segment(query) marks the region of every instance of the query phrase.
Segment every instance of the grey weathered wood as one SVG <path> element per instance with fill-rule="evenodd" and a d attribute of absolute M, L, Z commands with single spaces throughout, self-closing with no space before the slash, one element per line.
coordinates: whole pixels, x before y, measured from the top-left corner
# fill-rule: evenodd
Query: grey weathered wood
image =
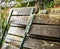
<path fill-rule="evenodd" d="M 47 24 L 51 24 L 60 25 L 60 15 L 57 15 L 53 14 L 55 15 L 51 14 L 36 14 L 34 19 L 33 23 L 36 23 L 41 24 L 39 23 Z M 25 25 L 23 24 L 27 25 L 28 21 L 29 21 L 30 17 L 26 16 L 20 16 L 22 17 L 18 16 L 13 16 L 10 21 L 11 25 L 12 23 L 19 24 Z"/>
<path fill-rule="evenodd" d="M 58 42 L 47 41 L 34 39 L 30 37 L 28 37 L 24 45 L 24 47 L 27 47 L 31 49 L 60 49 L 60 43 Z"/>
<path fill-rule="evenodd" d="M 60 15 L 52 14 L 37 14 L 36 13 L 35 18 L 33 22 L 34 23 L 38 23 L 51 24 L 59 24 L 60 26 Z"/>
<path fill-rule="evenodd" d="M 33 7 L 24 7 L 20 8 L 13 8 L 13 12 L 12 15 L 30 15 L 31 13 L 31 11 Z"/>
<path fill-rule="evenodd" d="M 5 43 L 4 44 L 1 49 L 19 49 L 19 48 L 11 44 Z"/>
<path fill-rule="evenodd" d="M 25 33 L 25 29 L 24 28 L 14 27 L 10 27 L 8 33 L 9 34 L 20 36 L 22 36 L 23 37 Z"/>
<path fill-rule="evenodd" d="M 26 28 L 26 25 L 24 24 L 18 24 L 14 23 L 16 24 L 10 24 L 11 27 L 15 27 Z"/>
<path fill-rule="evenodd" d="M 16 46 L 19 47 L 21 43 L 21 42 L 9 39 L 6 39 L 5 42 Z"/>
<path fill-rule="evenodd" d="M 60 49 L 60 43 L 59 42 L 51 42 L 51 41 L 38 40 L 33 38 L 34 38 L 28 37 L 25 42 L 25 41 L 24 46 L 27 49 L 27 48 L 30 48 L 30 49 L 42 49 L 45 48 L 45 49 L 57 49 L 57 48 Z M 12 44 L 11 43 L 7 44 L 7 46 L 5 44 L 3 45 L 3 49 L 4 47 L 16 48 L 16 46 Z M 12 45 L 12 47 L 11 46 Z M 5 45 L 5 46 L 4 45 Z M 9 45 L 9 46 L 8 46 Z"/>
<path fill-rule="evenodd" d="M 9 43 L 4 43 L 1 49 L 19 49 L 19 47 L 13 44 Z M 28 49 L 30 48 L 23 47 L 23 49 Z M 20 46 L 20 45 L 19 44 L 19 46 Z"/>
<path fill-rule="evenodd" d="M 21 24 L 24 25 L 22 24 L 26 25 L 28 23 L 29 17 L 30 16 L 12 16 L 10 20 L 10 24 Z"/>
<path fill-rule="evenodd" d="M 56 26 L 46 25 L 32 25 L 31 29 L 29 33 L 29 34 L 36 35 L 40 35 L 52 37 L 56 37 L 60 38 L 60 26 Z"/>
<path fill-rule="evenodd" d="M 12 44 L 19 47 L 21 43 L 23 38 L 11 35 L 7 35 L 5 39 L 5 43 L 6 42 L 10 44 Z"/>
<path fill-rule="evenodd" d="M 21 42 L 23 38 L 11 35 L 8 34 L 5 39 L 5 41 L 9 41 L 9 42 L 14 41 L 20 41 Z M 12 40 L 11 41 L 7 40 L 8 39 Z"/>

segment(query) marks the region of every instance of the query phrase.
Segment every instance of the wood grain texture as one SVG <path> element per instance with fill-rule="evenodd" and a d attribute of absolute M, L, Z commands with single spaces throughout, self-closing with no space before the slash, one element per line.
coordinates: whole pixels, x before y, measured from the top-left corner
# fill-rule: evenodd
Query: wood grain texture
<path fill-rule="evenodd" d="M 9 43 L 4 43 L 1 49 L 19 49 L 19 47 L 13 44 Z M 30 49 L 28 47 L 26 48 L 27 47 L 23 47 L 23 49 Z M 19 44 L 19 46 L 20 46 L 20 45 Z"/>
<path fill-rule="evenodd" d="M 59 15 L 53 14 L 36 14 L 33 22 L 34 23 L 42 24 L 40 23 L 47 24 L 55 24 L 60 25 L 60 13 Z M 25 25 L 23 24 L 27 25 L 28 21 L 30 20 L 31 16 L 30 17 L 26 16 L 22 16 L 16 17 L 18 16 L 13 16 L 10 21 L 10 24 L 15 23 L 16 24 L 20 24 Z"/>
<path fill-rule="evenodd" d="M 27 25 L 29 18 L 29 16 L 12 16 L 10 20 L 10 24 L 18 24 L 16 25 L 21 24 L 23 25 L 23 24 L 26 25 Z"/>
<path fill-rule="evenodd" d="M 60 15 L 53 14 L 55 15 L 51 14 L 37 14 L 36 13 L 35 18 L 33 22 L 34 23 L 38 23 L 51 24 L 59 24 L 60 26 Z"/>
<path fill-rule="evenodd" d="M 6 39 L 5 42 L 9 44 L 11 44 L 18 47 L 21 45 L 21 42 L 13 40 L 13 41 L 10 39 Z"/>
<path fill-rule="evenodd" d="M 21 8 L 13 8 L 13 12 L 12 15 L 30 15 L 31 11 L 33 7 L 23 7 Z"/>
<path fill-rule="evenodd" d="M 19 49 L 19 48 L 13 45 L 6 43 L 5 42 L 1 49 Z"/>
<path fill-rule="evenodd" d="M 22 36 L 23 37 L 25 33 L 25 29 L 24 28 L 14 27 L 10 27 L 8 33 L 9 34 L 20 36 Z"/>
<path fill-rule="evenodd" d="M 31 49 L 60 49 L 60 43 L 57 42 L 47 41 L 42 40 L 34 39 L 30 37 L 28 37 L 24 45 L 24 47 L 29 47 Z"/>
<path fill-rule="evenodd" d="M 56 37 L 60 38 L 60 26 L 56 26 L 46 25 L 34 25 L 36 24 L 32 25 L 31 29 L 29 33 L 30 34 L 36 35 L 40 35 L 52 37 Z"/>
<path fill-rule="evenodd" d="M 9 41 L 9 42 L 14 41 L 20 41 L 21 42 L 23 38 L 11 35 L 8 34 L 5 39 L 5 41 Z M 7 40 L 8 39 L 12 40 L 11 41 Z"/>

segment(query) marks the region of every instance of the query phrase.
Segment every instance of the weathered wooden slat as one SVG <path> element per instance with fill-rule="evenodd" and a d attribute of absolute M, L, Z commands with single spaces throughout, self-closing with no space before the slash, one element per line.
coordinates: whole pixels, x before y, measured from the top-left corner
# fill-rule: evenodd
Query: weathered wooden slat
<path fill-rule="evenodd" d="M 31 29 L 29 34 L 36 35 L 40 35 L 52 37 L 60 38 L 60 26 L 56 26 L 48 25 L 34 25 L 36 24 L 32 25 Z"/>
<path fill-rule="evenodd" d="M 15 27 L 26 28 L 26 25 L 24 24 L 18 24 L 14 23 L 16 24 L 10 24 L 11 27 Z"/>
<path fill-rule="evenodd" d="M 18 47 L 20 46 L 21 42 L 9 39 L 6 39 L 5 42 L 11 44 L 12 44 Z"/>
<path fill-rule="evenodd" d="M 14 27 L 10 27 L 8 33 L 9 34 L 10 34 L 23 37 L 25 33 L 25 29 L 24 28 Z"/>
<path fill-rule="evenodd" d="M 58 42 L 47 41 L 36 39 L 34 39 L 30 37 L 28 37 L 24 45 L 24 47 L 27 47 L 31 49 L 60 49 L 60 43 Z"/>
<path fill-rule="evenodd" d="M 52 14 L 37 14 L 36 16 L 35 14 L 35 18 L 33 22 L 34 23 L 38 23 L 51 24 L 56 24 L 60 25 L 60 15 Z"/>
<path fill-rule="evenodd" d="M 12 15 L 30 15 L 31 13 L 31 11 L 33 7 L 24 7 L 20 8 L 13 8 L 13 12 Z"/>
<path fill-rule="evenodd" d="M 24 25 L 22 24 L 26 25 L 28 23 L 29 17 L 30 16 L 12 16 L 10 22 L 10 24 L 19 24 L 17 25 L 21 24 Z"/>
<path fill-rule="evenodd" d="M 51 24 L 60 25 L 60 15 L 57 15 L 53 14 L 55 15 L 51 14 L 37 14 L 36 13 L 35 18 L 33 22 L 34 23 L 42 24 L 40 23 L 47 24 Z M 14 16 L 13 16 L 10 21 L 10 23 L 22 24 L 22 25 L 26 24 L 25 25 L 27 24 L 29 19 L 31 18 L 27 16 L 20 16 L 22 17 Z"/>
<path fill-rule="evenodd" d="M 4 43 L 1 49 L 19 49 L 19 47 L 13 44 L 9 43 Z M 23 49 L 28 49 L 30 48 L 23 47 Z M 20 45 L 19 44 L 19 46 L 20 46 Z"/>
<path fill-rule="evenodd" d="M 5 41 L 9 41 L 10 43 L 10 41 L 6 39 L 10 39 L 12 41 L 20 41 L 21 42 L 23 38 L 11 35 L 8 34 L 5 39 Z"/>
<path fill-rule="evenodd" d="M 28 49 L 26 48 L 33 49 L 44 49 L 42 48 L 49 49 L 47 48 L 52 49 L 58 49 L 56 48 L 60 49 L 60 43 L 58 42 L 54 42 L 41 40 L 34 39 L 30 37 L 28 37 L 24 45 L 25 48 Z M 13 48 L 17 48 L 16 47 L 15 45 L 11 44 L 6 44 L 11 46 L 12 45 L 12 47 L 9 47 L 12 48 L 13 46 Z M 4 49 L 4 47 L 8 47 L 10 46 L 5 46 L 7 45 L 3 46 Z M 15 47 L 14 47 L 14 46 L 15 46 Z"/>
<path fill-rule="evenodd" d="M 19 49 L 19 48 L 11 44 L 5 43 L 4 44 L 1 49 Z"/>

